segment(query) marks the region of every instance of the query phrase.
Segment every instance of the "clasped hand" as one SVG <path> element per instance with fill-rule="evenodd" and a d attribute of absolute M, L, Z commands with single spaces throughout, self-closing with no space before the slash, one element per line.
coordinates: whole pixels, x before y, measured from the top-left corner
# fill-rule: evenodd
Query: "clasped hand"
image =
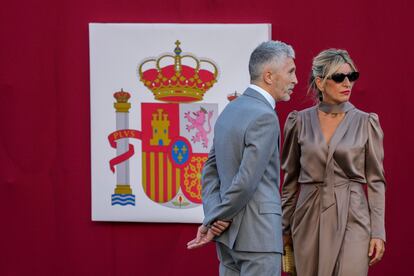
<path fill-rule="evenodd" d="M 229 227 L 230 223 L 231 222 L 227 221 L 218 220 L 212 224 L 211 227 L 207 227 L 203 225 L 199 226 L 198 229 L 197 233 L 196 238 L 195 238 L 187 243 L 187 249 L 193 249 L 201 247 L 212 241 L 215 236 L 219 236 Z"/>

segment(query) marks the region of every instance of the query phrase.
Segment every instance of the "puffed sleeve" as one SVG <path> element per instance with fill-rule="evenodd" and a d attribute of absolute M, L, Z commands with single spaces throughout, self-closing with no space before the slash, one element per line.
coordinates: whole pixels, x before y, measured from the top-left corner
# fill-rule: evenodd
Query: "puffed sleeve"
<path fill-rule="evenodd" d="M 379 238 L 385 241 L 385 227 L 384 223 L 385 207 L 385 185 L 386 185 L 383 166 L 384 153 L 383 146 L 383 132 L 380 125 L 378 115 L 373 113 L 370 113 L 368 119 L 368 139 L 365 150 L 366 154 L 365 163 L 365 168 L 368 187 L 368 199 L 370 211 L 371 227 L 371 238 Z"/>
<path fill-rule="evenodd" d="M 289 235 L 291 231 L 291 218 L 295 209 L 298 191 L 298 179 L 300 171 L 300 146 L 298 143 L 299 116 L 297 111 L 294 111 L 289 114 L 284 126 L 284 142 L 281 159 L 281 166 L 284 173 L 284 180 L 282 188 L 282 196 L 281 194 L 283 217 L 283 233 Z"/>

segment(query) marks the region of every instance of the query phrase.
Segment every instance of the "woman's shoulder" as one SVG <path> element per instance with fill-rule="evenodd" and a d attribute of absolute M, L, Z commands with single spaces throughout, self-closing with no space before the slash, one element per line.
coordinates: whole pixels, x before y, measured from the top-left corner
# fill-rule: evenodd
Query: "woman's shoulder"
<path fill-rule="evenodd" d="M 299 111 L 297 112 L 300 113 L 301 115 L 305 115 L 306 113 L 306 115 L 312 112 L 314 112 L 314 111 L 317 107 L 317 105 L 316 105 L 309 107 Z"/>
<path fill-rule="evenodd" d="M 354 109 L 354 114 L 362 119 L 369 120 L 371 122 L 377 122 L 379 121 L 379 117 L 377 113 L 372 112 L 368 112 L 361 110 L 357 108 Z"/>
<path fill-rule="evenodd" d="M 366 112 L 356 108 L 354 110 L 354 116 L 357 116 L 361 126 L 365 126 L 368 130 L 368 132 L 375 133 L 376 133 L 382 137 L 383 133 L 380 122 L 378 114 L 373 112 Z"/>
<path fill-rule="evenodd" d="M 289 113 L 286 120 L 285 125 L 285 129 L 293 129 L 298 127 L 298 124 L 301 125 L 301 122 L 305 120 L 306 122 L 306 118 L 310 116 L 311 112 L 313 112 L 314 111 L 316 107 L 314 106 L 301 110 L 294 110 Z"/>
<path fill-rule="evenodd" d="M 295 119 L 299 116 L 306 116 L 308 115 L 316 109 L 316 106 L 312 106 L 307 108 L 306 108 L 302 110 L 294 110 L 289 113 L 288 118 L 293 119 Z"/>

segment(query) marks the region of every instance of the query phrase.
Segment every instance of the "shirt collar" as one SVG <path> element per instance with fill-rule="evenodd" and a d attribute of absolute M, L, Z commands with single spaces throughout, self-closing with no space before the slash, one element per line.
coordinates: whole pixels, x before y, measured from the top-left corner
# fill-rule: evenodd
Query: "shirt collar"
<path fill-rule="evenodd" d="M 250 83 L 249 88 L 253 89 L 259 93 L 263 96 L 264 96 L 267 101 L 269 102 L 273 109 L 275 109 L 276 103 L 275 99 L 268 93 L 270 92 L 268 92 L 262 88 L 256 85 Z"/>

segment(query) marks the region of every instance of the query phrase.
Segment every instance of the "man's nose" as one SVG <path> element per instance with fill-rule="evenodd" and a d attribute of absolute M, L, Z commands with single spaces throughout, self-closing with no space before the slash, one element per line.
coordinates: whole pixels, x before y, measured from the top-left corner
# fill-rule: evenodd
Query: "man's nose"
<path fill-rule="evenodd" d="M 293 82 L 295 85 L 299 83 L 298 82 L 296 74 L 294 74 L 293 78 Z"/>

